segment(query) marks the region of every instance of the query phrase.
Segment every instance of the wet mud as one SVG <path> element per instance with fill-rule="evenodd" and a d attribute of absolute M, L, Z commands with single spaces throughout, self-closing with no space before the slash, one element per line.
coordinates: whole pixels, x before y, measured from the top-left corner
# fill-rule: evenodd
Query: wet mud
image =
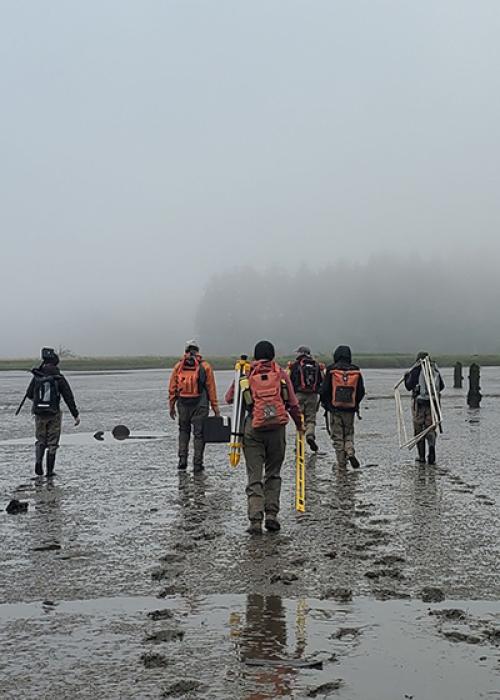
<path fill-rule="evenodd" d="M 320 416 L 318 435 L 320 454 L 308 457 L 305 515 L 293 512 L 293 432 L 283 473 L 281 532 L 253 538 L 245 533 L 244 463 L 234 470 L 228 466 L 224 445 L 207 446 L 204 473 L 177 473 L 176 429 L 165 412 L 166 374 L 158 371 L 69 376 L 82 409 L 82 426 L 75 432 L 68 417 L 54 479 L 32 479 L 32 422 L 27 412 L 16 419 L 12 415 L 27 379 L 17 372 L 0 375 L 1 540 L 0 595 L 0 697 L 220 698 L 331 697 L 371 700 L 494 697 L 500 685 L 499 470 L 500 371 L 485 369 L 482 380 L 488 391 L 478 412 L 466 408 L 463 391 L 449 389 L 443 403 L 445 423 L 436 467 L 415 466 L 412 453 L 399 453 L 395 438 L 394 406 L 383 398 L 400 373 L 377 369 L 366 373 L 367 389 L 373 397 L 356 426 L 356 442 L 362 469 L 338 473 Z M 121 423 L 137 435 L 157 437 L 153 440 L 113 440 L 110 431 Z M 28 511 L 10 515 L 4 509 L 13 498 L 28 503 Z M 219 393 L 225 389 L 232 373 L 219 372 Z M 106 438 L 99 442 L 92 437 L 100 429 Z"/>

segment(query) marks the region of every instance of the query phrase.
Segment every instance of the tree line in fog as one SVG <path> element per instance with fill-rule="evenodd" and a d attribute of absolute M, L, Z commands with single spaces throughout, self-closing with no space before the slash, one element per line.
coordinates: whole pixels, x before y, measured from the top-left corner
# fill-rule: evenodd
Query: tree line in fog
<path fill-rule="evenodd" d="M 259 269 L 243 266 L 212 276 L 200 300 L 195 322 L 205 354 L 237 354 L 251 351 L 256 340 L 266 338 L 273 340 L 279 353 L 288 354 L 299 344 L 309 344 L 314 351 L 327 353 L 338 344 L 349 344 L 357 352 L 413 352 L 422 348 L 437 353 L 491 353 L 500 351 L 500 276 L 492 260 L 450 262 L 439 259 L 426 259 L 416 256 L 402 260 L 380 256 L 363 263 L 339 262 L 318 267 L 305 264 L 296 271 L 287 271 L 278 267 Z"/>

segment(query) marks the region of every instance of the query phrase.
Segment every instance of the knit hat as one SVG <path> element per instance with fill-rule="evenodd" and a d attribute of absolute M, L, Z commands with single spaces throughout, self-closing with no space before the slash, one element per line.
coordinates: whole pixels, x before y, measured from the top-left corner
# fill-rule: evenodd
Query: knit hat
<path fill-rule="evenodd" d="M 272 343 L 265 340 L 263 340 L 258 342 L 255 346 L 254 352 L 254 356 L 255 360 L 273 360 L 275 356 L 275 349 Z"/>

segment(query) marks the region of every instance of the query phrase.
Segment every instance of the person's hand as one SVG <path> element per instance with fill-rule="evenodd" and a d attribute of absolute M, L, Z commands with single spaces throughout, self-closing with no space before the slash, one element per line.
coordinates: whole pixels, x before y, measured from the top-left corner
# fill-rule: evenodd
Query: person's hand
<path fill-rule="evenodd" d="M 175 420 L 176 418 L 176 411 L 175 406 L 172 406 L 170 409 L 169 414 L 172 420 Z"/>
<path fill-rule="evenodd" d="M 78 415 L 74 420 L 74 426 L 77 427 L 80 423 L 80 418 Z"/>
<path fill-rule="evenodd" d="M 214 413 L 215 416 L 218 417 L 221 415 L 220 412 L 221 411 L 217 408 L 218 409 L 213 409 Z"/>

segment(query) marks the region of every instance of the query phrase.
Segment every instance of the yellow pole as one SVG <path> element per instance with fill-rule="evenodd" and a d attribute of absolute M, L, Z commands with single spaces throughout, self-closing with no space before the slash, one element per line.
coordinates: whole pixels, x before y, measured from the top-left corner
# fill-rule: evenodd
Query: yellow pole
<path fill-rule="evenodd" d="M 296 502 L 295 507 L 297 512 L 305 513 L 305 455 L 304 432 L 297 430 L 296 437 Z"/>

